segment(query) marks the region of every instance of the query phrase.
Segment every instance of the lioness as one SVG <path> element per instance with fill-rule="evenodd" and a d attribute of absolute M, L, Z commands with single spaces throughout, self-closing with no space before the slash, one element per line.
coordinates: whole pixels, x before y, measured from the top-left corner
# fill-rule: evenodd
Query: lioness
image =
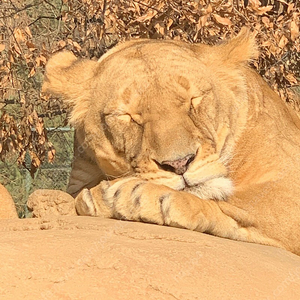
<path fill-rule="evenodd" d="M 258 55 L 254 38 L 248 29 L 243 29 L 238 36 L 218 46 L 185 43 L 177 41 L 135 40 L 122 43 L 106 53 L 98 62 L 78 59 L 69 51 L 55 54 L 48 62 L 43 90 L 61 96 L 72 105 L 70 121 L 77 131 L 77 144 L 75 148 L 75 157 L 68 190 L 75 198 L 78 214 L 147 222 L 190 229 L 236 240 L 272 245 L 300 254 L 300 124 L 298 118 L 255 72 L 246 64 Z"/>

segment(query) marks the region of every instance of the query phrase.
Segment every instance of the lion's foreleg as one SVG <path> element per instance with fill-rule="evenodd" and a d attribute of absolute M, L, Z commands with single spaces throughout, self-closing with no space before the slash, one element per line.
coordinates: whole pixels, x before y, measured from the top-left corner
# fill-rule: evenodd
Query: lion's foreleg
<path fill-rule="evenodd" d="M 140 221 L 157 224 L 183 228 L 203 232 L 230 239 L 276 246 L 281 247 L 280 243 L 265 236 L 260 232 L 254 221 L 250 218 L 246 212 L 228 203 L 201 199 L 191 194 L 181 191 L 176 191 L 165 186 L 159 185 L 133 178 L 127 178 L 114 183 L 104 181 L 90 191 L 84 190 L 76 199 L 76 205 L 78 213 L 96 216 L 100 216 L 135 221 Z"/>

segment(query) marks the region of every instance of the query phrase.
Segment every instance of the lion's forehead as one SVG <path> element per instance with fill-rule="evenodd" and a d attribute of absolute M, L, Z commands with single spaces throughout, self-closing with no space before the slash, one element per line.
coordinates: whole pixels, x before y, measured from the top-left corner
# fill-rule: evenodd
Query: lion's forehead
<path fill-rule="evenodd" d="M 137 43 L 121 49 L 121 50 L 110 51 L 104 58 L 99 60 L 99 64 L 103 73 L 107 76 L 122 80 L 130 78 L 140 81 L 141 80 L 147 81 L 161 80 L 165 79 L 169 80 L 174 76 L 184 74 L 190 81 L 194 78 L 193 74 L 197 73 L 202 74 L 207 72 L 207 67 L 199 57 L 195 55 L 194 51 L 185 47 L 180 47 L 176 44 L 165 42 L 149 41 L 141 44 Z"/>
<path fill-rule="evenodd" d="M 108 52 L 104 57 L 99 60 L 100 63 L 102 63 L 106 60 L 119 59 L 123 57 L 132 61 L 136 59 L 146 60 L 149 58 L 153 61 L 161 60 L 161 59 L 165 62 L 171 59 L 176 59 L 179 63 L 181 59 L 185 61 L 187 60 L 192 61 L 199 58 L 188 44 L 184 43 L 180 43 L 168 41 L 150 40 L 143 40 L 141 41 L 135 41 L 122 43 L 118 46 Z"/>
<path fill-rule="evenodd" d="M 103 110 L 105 114 L 124 114 L 129 113 L 138 115 L 143 114 L 143 116 L 167 113 L 171 104 L 173 112 L 178 107 L 181 112 L 183 107 L 185 112 L 190 103 L 191 99 L 201 96 L 201 94 L 211 88 L 213 77 L 208 67 L 195 54 L 191 47 L 185 43 L 181 44 L 169 41 L 148 41 L 137 41 L 124 43 L 112 50 L 98 61 L 101 66 L 100 75 L 95 80 L 101 79 L 97 83 L 98 89 L 106 100 L 102 105 L 104 105 Z M 105 85 L 105 89 L 100 87 Z"/>

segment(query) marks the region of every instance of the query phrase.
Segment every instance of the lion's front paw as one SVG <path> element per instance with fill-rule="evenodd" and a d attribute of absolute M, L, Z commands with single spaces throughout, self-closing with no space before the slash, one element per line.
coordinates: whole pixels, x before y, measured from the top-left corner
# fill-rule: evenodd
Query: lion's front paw
<path fill-rule="evenodd" d="M 96 215 L 96 211 L 92 196 L 90 190 L 86 189 L 83 189 L 78 195 L 75 200 L 75 204 L 76 210 L 78 215 L 94 216 Z"/>
<path fill-rule="evenodd" d="M 163 216 L 159 199 L 163 193 L 161 189 L 158 190 L 157 186 L 148 182 L 133 178 L 130 178 L 119 181 L 106 189 L 103 195 L 103 199 L 112 210 L 113 214 L 113 217 L 120 219 L 127 220 L 140 221 L 159 224 L 164 224 Z M 165 189 L 169 189 L 164 187 L 163 187 Z"/>
<path fill-rule="evenodd" d="M 151 183 L 134 178 L 132 179 L 124 179 L 108 187 L 103 194 L 104 200 L 112 209 L 114 218 L 126 220 L 140 221 L 162 225 L 166 225 L 191 229 L 194 230 L 199 227 L 199 217 L 202 215 L 196 202 L 202 201 L 195 196 L 182 192 L 176 191 L 168 187 Z"/>
<path fill-rule="evenodd" d="M 107 189 L 111 186 L 110 182 L 104 181 L 99 184 L 93 188 L 89 190 L 85 188 L 81 191 L 75 199 L 75 204 L 76 210 L 78 215 L 93 216 L 112 217 L 112 212 L 111 208 L 104 200 L 103 195 Z"/>
<path fill-rule="evenodd" d="M 124 220 L 141 221 L 143 222 L 185 228 L 203 231 L 202 225 L 206 225 L 203 221 L 203 216 L 201 200 L 195 196 L 187 193 L 174 190 L 165 186 L 155 184 L 135 178 L 126 178 L 115 182 L 103 181 L 98 185 L 90 190 L 85 189 L 76 197 L 76 204 L 77 212 L 81 215 L 85 215 L 109 217 Z"/>

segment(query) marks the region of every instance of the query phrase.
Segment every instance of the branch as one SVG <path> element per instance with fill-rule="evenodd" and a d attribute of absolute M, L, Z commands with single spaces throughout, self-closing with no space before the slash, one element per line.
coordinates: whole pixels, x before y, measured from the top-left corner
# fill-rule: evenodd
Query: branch
<path fill-rule="evenodd" d="M 53 19 L 60 20 L 62 17 L 62 15 L 61 15 L 57 17 L 47 16 L 39 16 L 35 21 L 31 22 L 28 26 L 32 26 L 34 24 L 38 21 L 42 19 Z"/>
<path fill-rule="evenodd" d="M 104 19 L 105 21 L 105 13 L 107 6 L 107 2 L 108 1 L 104 0 L 103 7 L 102 16 L 102 20 L 105 25 Z"/>

